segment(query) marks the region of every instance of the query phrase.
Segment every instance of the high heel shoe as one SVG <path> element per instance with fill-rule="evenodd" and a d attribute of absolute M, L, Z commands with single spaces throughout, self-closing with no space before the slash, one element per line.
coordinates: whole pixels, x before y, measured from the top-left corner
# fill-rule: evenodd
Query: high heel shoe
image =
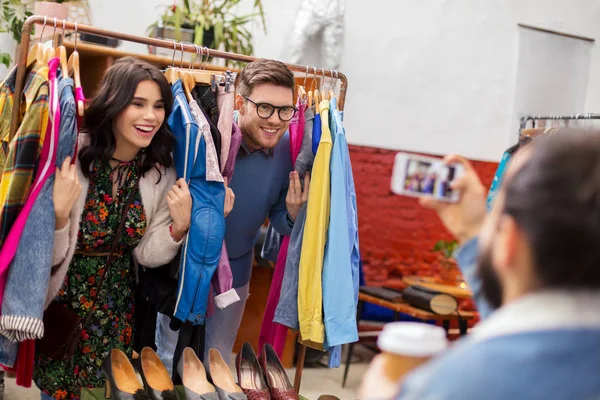
<path fill-rule="evenodd" d="M 122 400 L 150 400 L 141 383 L 138 379 L 134 369 L 131 363 L 123 351 L 114 348 L 105 358 L 102 365 L 103 372 L 106 378 L 105 395 L 105 399 Z"/>
<path fill-rule="evenodd" d="M 152 400 L 180 400 L 172 382 L 169 374 L 161 360 L 150 347 L 144 347 L 141 352 L 139 361 L 137 365 L 145 386 Z"/>
<path fill-rule="evenodd" d="M 298 400 L 299 398 L 290 382 L 288 377 L 275 351 L 271 345 L 265 344 L 259 357 L 259 360 L 262 367 L 271 396 L 272 400 Z"/>
<path fill-rule="evenodd" d="M 198 358 L 193 349 L 188 347 L 184 349 L 178 364 L 178 372 L 184 387 L 186 400 L 219 400 L 219 396 L 214 386 L 208 382 L 205 369 L 202 363 Z"/>
<path fill-rule="evenodd" d="M 236 384 L 228 366 L 224 361 L 221 355 L 217 349 L 211 348 L 209 351 L 209 362 L 210 376 L 219 396 L 219 400 L 249 400 L 240 387 Z"/>
<path fill-rule="evenodd" d="M 248 343 L 244 343 L 240 351 L 236 357 L 236 366 L 238 381 L 240 387 L 250 400 L 270 400 L 271 398 L 269 390 L 266 384 L 262 370 L 252 346 Z"/>

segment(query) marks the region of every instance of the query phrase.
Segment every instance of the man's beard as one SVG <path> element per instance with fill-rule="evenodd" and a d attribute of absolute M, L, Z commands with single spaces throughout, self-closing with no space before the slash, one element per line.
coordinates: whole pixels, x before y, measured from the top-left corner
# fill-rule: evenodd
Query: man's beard
<path fill-rule="evenodd" d="M 502 304 L 502 287 L 499 279 L 493 267 L 491 249 L 488 247 L 480 252 L 477 262 L 477 274 L 481 280 L 481 289 L 484 297 L 493 309 L 499 308 Z"/>

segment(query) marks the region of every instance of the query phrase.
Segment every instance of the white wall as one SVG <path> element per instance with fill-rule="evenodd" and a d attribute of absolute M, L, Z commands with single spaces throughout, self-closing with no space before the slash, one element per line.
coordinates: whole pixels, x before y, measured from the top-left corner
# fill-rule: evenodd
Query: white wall
<path fill-rule="evenodd" d="M 600 2 L 593 0 L 426 0 L 382 0 L 371 2 L 347 0 L 346 35 L 341 70 L 348 75 L 350 82 L 346 110 L 346 125 L 349 142 L 356 144 L 443 154 L 457 152 L 476 159 L 498 160 L 502 152 L 514 138 L 513 112 L 518 52 L 518 22 L 600 39 Z M 299 4 L 299 0 L 265 0 L 268 16 L 269 37 L 257 37 L 256 54 L 267 57 L 278 57 L 284 54 L 285 37 L 293 21 L 295 9 L 291 3 Z M 600 112 L 600 54 L 597 44 L 593 50 L 585 112 Z"/>
<path fill-rule="evenodd" d="M 347 0 L 346 33 L 342 63 L 339 69 L 350 77 L 345 119 L 349 141 L 355 144 L 442 154 L 455 151 L 476 159 L 496 160 L 514 137 L 514 97 L 518 56 L 518 22 L 600 39 L 600 2 L 593 0 L 385 0 L 371 1 Z M 160 15 L 159 4 L 172 4 L 172 0 L 91 0 L 93 25 L 143 35 L 146 27 Z M 300 0 L 263 0 L 267 16 L 268 36 L 256 25 L 255 56 L 281 58 Z M 595 44 L 592 49 L 590 73 L 585 112 L 600 112 L 600 52 Z M 318 62 L 317 52 L 313 50 L 305 62 L 312 65 Z M 123 48 L 135 51 L 145 51 L 144 47 L 126 43 Z M 240 10 L 246 10 L 252 0 L 247 0 Z"/>
<path fill-rule="evenodd" d="M 14 65 L 16 57 L 15 53 L 16 43 L 12 38 L 12 36 L 8 33 L 0 33 L 0 52 L 10 53 Z M 4 64 L 0 64 L 0 78 L 5 76 L 7 69 Z"/>

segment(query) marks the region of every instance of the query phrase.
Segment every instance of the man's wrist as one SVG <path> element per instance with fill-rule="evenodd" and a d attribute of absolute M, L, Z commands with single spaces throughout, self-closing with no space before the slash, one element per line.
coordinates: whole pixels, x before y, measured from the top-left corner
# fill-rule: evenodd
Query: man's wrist
<path fill-rule="evenodd" d="M 456 238 L 459 245 L 460 246 L 461 246 L 468 242 L 479 235 L 480 229 L 481 228 L 473 228 L 469 229 L 466 229 L 463 231 L 456 234 Z"/>
<path fill-rule="evenodd" d="M 286 217 L 288 221 L 292 226 L 295 222 L 296 217 L 291 215 L 289 211 L 289 209 L 286 214 Z"/>

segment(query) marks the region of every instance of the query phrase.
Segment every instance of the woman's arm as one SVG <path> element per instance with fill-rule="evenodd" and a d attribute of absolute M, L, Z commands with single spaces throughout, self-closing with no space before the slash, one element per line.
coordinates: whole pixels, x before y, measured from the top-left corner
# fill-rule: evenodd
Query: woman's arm
<path fill-rule="evenodd" d="M 159 190 L 154 191 L 155 203 L 154 212 L 150 219 L 150 223 L 140 243 L 134 250 L 134 255 L 138 262 L 147 267 L 159 267 L 171 261 L 176 255 L 185 238 L 189 224 L 191 209 L 191 197 L 186 187 L 180 195 L 189 201 L 189 211 L 186 217 L 185 212 L 175 214 L 175 218 L 179 220 L 179 224 L 174 223 L 168 202 L 172 202 L 179 203 L 179 198 L 172 187 L 176 185 L 176 178 L 174 169 L 170 167 L 162 178 L 164 182 Z M 182 208 L 188 207 L 187 202 Z M 142 189 L 142 197 L 145 193 Z"/>

